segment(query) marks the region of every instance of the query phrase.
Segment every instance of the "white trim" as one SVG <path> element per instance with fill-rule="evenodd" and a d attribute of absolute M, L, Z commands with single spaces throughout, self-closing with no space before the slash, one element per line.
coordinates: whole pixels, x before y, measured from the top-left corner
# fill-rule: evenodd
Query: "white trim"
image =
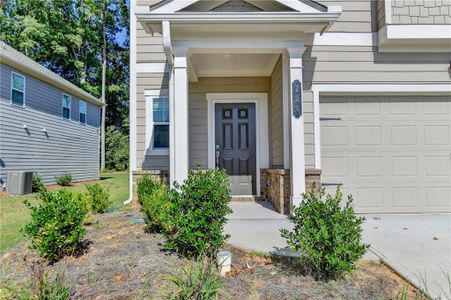
<path fill-rule="evenodd" d="M 356 93 L 363 94 L 361 93 L 382 94 L 388 95 L 391 94 L 412 94 L 416 95 L 421 94 L 432 94 L 448 95 L 451 91 L 451 86 L 448 84 L 417 84 L 393 85 L 387 84 L 355 85 L 326 84 L 322 85 L 312 85 L 312 91 L 317 91 L 323 94 L 329 94 L 346 93 L 351 94 Z"/>
<path fill-rule="evenodd" d="M 160 91 L 156 90 L 151 91 L 147 90 L 145 100 L 145 116 L 146 114 L 145 121 L 145 138 L 146 148 L 144 152 L 144 156 L 154 156 L 161 155 L 166 156 L 170 154 L 169 147 L 167 148 L 155 149 L 153 143 L 153 131 L 154 125 L 157 125 L 161 123 L 155 124 L 153 120 L 153 103 L 155 99 L 167 99 L 168 103 L 168 109 L 170 105 L 169 101 L 170 101 L 168 96 L 161 96 Z M 161 124 L 170 126 L 170 121 L 162 123 Z"/>
<path fill-rule="evenodd" d="M 166 72 L 167 64 L 165 63 L 137 63 L 135 66 L 136 73 L 164 73 Z"/>
<path fill-rule="evenodd" d="M 387 24 L 391 24 L 392 22 L 392 8 L 391 3 L 392 5 L 392 0 L 385 0 L 385 23 Z"/>
<path fill-rule="evenodd" d="M 306 48 L 302 47 L 303 48 L 297 48 L 287 49 L 289 62 L 289 83 L 288 87 L 289 93 L 290 112 L 289 116 L 290 124 L 290 164 L 291 186 L 291 197 L 293 205 L 299 205 L 302 200 L 302 194 L 306 192 L 305 173 L 305 134 L 304 113 L 304 100 L 302 88 L 301 89 L 301 100 L 302 112 L 300 117 L 295 117 L 293 109 L 293 96 L 292 85 L 296 79 L 299 81 L 303 88 L 303 61 L 302 56 Z"/>
<path fill-rule="evenodd" d="M 397 85 L 376 84 L 370 85 L 339 85 L 333 84 L 329 85 L 325 84 L 323 85 L 312 85 L 311 90 L 313 91 L 314 117 L 315 157 L 315 168 L 321 169 L 321 148 L 320 125 L 320 95 L 399 95 L 444 95 L 446 96 L 451 94 L 451 86 L 447 84 L 438 85 L 422 84 L 411 85 L 413 84 Z"/>
<path fill-rule="evenodd" d="M 5 64 L 29 76 L 32 76 L 39 80 L 47 83 L 59 89 L 64 92 L 69 93 L 88 102 L 100 107 L 104 105 L 102 101 L 96 98 L 85 91 L 66 80 L 18 51 L 8 45 L 4 42 L 0 40 L 0 61 Z"/>
<path fill-rule="evenodd" d="M 397 39 L 401 40 L 416 39 L 440 39 L 451 40 L 451 30 L 449 24 L 445 25 L 429 24 L 422 25 L 416 24 L 408 24 L 406 25 L 387 25 L 386 28 L 387 39 Z"/>
<path fill-rule="evenodd" d="M 215 103 L 254 103 L 256 107 L 256 188 L 257 196 L 261 195 L 260 182 L 260 169 L 269 168 L 269 154 L 268 103 L 268 97 L 267 93 L 207 93 L 206 98 L 208 102 L 208 164 L 208 168 L 215 168 Z"/>
<path fill-rule="evenodd" d="M 184 9 L 197 2 L 200 0 L 174 0 L 166 4 L 158 5 L 154 8 L 150 10 L 153 13 L 174 13 Z M 306 13 L 317 13 L 321 11 L 310 5 L 301 1 L 285 0 L 274 0 L 281 4 L 299 12 Z"/>
<path fill-rule="evenodd" d="M 136 83 L 137 85 L 136 74 L 137 66 L 136 62 L 137 40 L 136 33 L 137 35 L 137 21 L 135 13 L 136 9 L 136 1 L 131 1 L 130 4 L 130 74 L 129 97 L 130 104 L 129 113 L 129 128 L 130 134 L 129 155 L 130 159 L 129 163 L 130 167 L 129 174 L 129 199 L 123 202 L 125 205 L 131 203 L 133 199 L 133 171 L 137 170 L 137 113 L 136 96 L 137 90 Z"/>
<path fill-rule="evenodd" d="M 61 117 L 65 120 L 72 120 L 72 114 L 71 116 L 72 110 L 72 97 L 69 95 L 65 93 L 62 93 L 61 100 Z M 65 96 L 69 98 L 69 107 L 65 107 L 64 104 L 64 98 Z M 69 110 L 69 118 L 65 118 L 64 115 L 64 108 L 68 108 Z"/>
<path fill-rule="evenodd" d="M 10 104 L 16 106 L 25 108 L 26 98 L 26 77 L 23 75 L 19 73 L 12 71 L 11 70 L 10 83 Z M 17 75 L 23 79 L 23 91 L 20 91 L 14 88 L 13 85 L 13 76 L 16 75 Z M 13 90 L 15 90 L 23 93 L 23 104 L 21 105 L 16 104 L 12 102 L 13 98 Z"/>

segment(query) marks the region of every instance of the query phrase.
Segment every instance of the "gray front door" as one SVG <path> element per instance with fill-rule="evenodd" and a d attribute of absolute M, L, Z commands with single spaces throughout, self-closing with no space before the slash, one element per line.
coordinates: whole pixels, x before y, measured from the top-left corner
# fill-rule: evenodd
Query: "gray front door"
<path fill-rule="evenodd" d="M 216 166 L 220 168 L 224 168 L 231 177 L 231 186 L 233 195 L 256 195 L 256 153 L 255 104 L 249 104 L 216 104 L 215 109 L 215 118 L 216 162 Z"/>

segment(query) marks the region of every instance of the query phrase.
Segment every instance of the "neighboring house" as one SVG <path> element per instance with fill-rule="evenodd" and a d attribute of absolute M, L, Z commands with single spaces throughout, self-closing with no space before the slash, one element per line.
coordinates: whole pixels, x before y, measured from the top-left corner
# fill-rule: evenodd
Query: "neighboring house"
<path fill-rule="evenodd" d="M 299 204 L 302 193 L 314 183 L 334 192 L 339 185 L 346 194 L 352 193 L 357 212 L 375 213 L 451 212 L 451 3 L 447 1 L 420 0 L 340 1 L 280 0 L 171 0 L 163 1 L 140 0 L 132 2 L 131 12 L 130 147 L 132 181 L 145 172 L 163 176 L 168 174 L 171 180 L 184 181 L 188 171 L 200 164 L 202 168 L 223 167 L 232 175 L 232 193 L 238 196 L 260 196 L 271 201 L 280 212 L 287 212 L 290 204 Z"/>
<path fill-rule="evenodd" d="M 71 174 L 74 180 L 98 179 L 99 175 L 99 141 L 100 109 L 102 102 L 4 43 L 0 40 L 0 183 L 5 184 L 8 171 L 30 171 L 37 172 L 44 183 L 54 183 L 56 177 L 62 174 Z"/>

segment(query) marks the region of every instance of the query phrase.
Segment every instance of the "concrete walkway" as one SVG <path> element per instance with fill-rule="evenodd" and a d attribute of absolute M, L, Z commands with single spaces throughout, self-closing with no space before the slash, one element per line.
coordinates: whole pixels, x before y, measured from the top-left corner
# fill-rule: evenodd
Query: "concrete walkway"
<path fill-rule="evenodd" d="M 364 259 L 375 259 L 380 258 L 413 283 L 422 288 L 426 287 L 428 292 L 432 297 L 446 299 L 445 292 L 451 300 L 451 291 L 444 273 L 451 275 L 451 214 L 426 214 L 422 215 L 364 215 L 366 221 L 363 226 L 363 240 L 371 245 L 371 251 L 365 255 Z M 231 235 L 229 242 L 234 246 L 251 251 L 276 253 L 283 255 L 291 254 L 286 248 L 286 242 L 280 237 L 279 228 L 292 228 L 286 217 L 277 213 L 268 203 L 242 203 L 234 202 L 229 204 L 234 212 L 229 216 L 229 221 L 226 227 L 226 232 Z"/>

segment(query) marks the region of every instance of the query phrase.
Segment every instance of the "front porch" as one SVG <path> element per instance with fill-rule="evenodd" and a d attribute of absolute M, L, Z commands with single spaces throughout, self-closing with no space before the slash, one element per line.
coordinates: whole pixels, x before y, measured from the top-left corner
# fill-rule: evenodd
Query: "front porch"
<path fill-rule="evenodd" d="M 144 90 L 146 105 L 146 150 L 144 162 L 139 172 L 166 167 L 170 182 L 186 180 L 189 169 L 224 167 L 231 177 L 233 195 L 239 197 L 250 196 L 270 201 L 280 213 L 288 213 L 291 205 L 300 203 L 302 194 L 314 181 L 316 188 L 320 186 L 320 170 L 315 169 L 315 154 L 313 110 L 313 94 L 303 78 L 303 56 L 306 48 L 304 42 L 311 39 L 314 34 L 323 31 L 340 16 L 340 10 L 333 7 L 294 6 L 283 12 L 264 11 L 243 12 L 238 15 L 207 10 L 196 13 L 186 10 L 181 1 L 175 1 L 172 5 L 151 7 L 149 11 L 136 12 L 137 19 L 149 35 L 161 35 L 167 63 L 163 68 L 168 82 L 159 90 Z"/>

